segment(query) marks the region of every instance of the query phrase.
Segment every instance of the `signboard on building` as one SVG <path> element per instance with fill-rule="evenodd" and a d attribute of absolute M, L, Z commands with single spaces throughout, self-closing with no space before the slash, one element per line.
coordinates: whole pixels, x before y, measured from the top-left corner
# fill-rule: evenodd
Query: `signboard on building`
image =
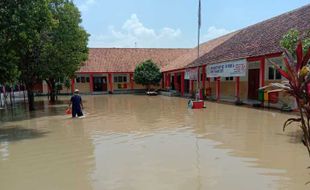
<path fill-rule="evenodd" d="M 197 68 L 193 68 L 195 69 L 186 69 L 184 79 L 189 80 L 197 80 L 197 77 L 198 73 L 196 72 L 198 72 Z"/>
<path fill-rule="evenodd" d="M 226 62 L 221 63 L 217 64 L 208 65 L 206 69 L 207 71 L 207 77 L 231 77 L 244 76 L 246 75 L 247 67 L 247 63 L 245 59 L 241 59 L 243 60 L 238 60 Z"/>

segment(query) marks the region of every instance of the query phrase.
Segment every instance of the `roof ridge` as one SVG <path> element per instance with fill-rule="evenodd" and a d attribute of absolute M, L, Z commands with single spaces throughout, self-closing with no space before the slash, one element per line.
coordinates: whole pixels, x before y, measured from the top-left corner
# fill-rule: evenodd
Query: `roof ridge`
<path fill-rule="evenodd" d="M 209 42 L 211 42 L 231 34 L 239 32 L 247 29 L 261 24 L 266 23 L 278 18 L 279 17 L 287 15 L 300 11 L 302 9 L 310 8 L 310 4 L 306 4 L 308 5 L 303 5 L 303 6 L 287 12 L 277 15 L 265 20 L 259 22 L 254 24 L 252 24 L 243 28 L 230 32 L 226 34 L 213 39 L 207 41 L 200 44 L 200 46 L 205 44 Z M 194 49 L 198 47 L 199 46 L 196 46 L 192 48 L 194 48 Z"/>
<path fill-rule="evenodd" d="M 278 19 L 280 17 L 286 16 L 300 11 L 300 10 L 308 8 L 310 9 L 310 4 L 306 4 L 308 5 L 305 5 L 301 7 L 297 8 L 287 12 L 283 13 L 280 14 L 267 19 L 251 25 L 245 27 L 235 31 L 235 32 L 239 32 L 245 30 L 246 30 L 255 26 L 263 24 L 271 21 L 274 20 Z M 232 31 L 231 33 L 233 33 Z"/>

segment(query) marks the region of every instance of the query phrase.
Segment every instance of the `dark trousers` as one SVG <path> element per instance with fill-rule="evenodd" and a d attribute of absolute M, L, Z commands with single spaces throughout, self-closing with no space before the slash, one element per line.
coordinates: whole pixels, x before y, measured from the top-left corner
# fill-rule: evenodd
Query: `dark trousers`
<path fill-rule="evenodd" d="M 77 114 L 78 117 L 83 116 L 82 110 L 80 109 L 73 108 L 72 111 L 72 117 L 76 117 Z"/>

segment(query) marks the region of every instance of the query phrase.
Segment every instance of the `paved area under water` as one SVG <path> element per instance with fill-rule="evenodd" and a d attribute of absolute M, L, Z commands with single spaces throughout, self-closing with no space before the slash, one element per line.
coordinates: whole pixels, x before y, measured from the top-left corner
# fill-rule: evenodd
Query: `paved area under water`
<path fill-rule="evenodd" d="M 0 190 L 7 190 L 153 190 L 204 190 L 208 189 L 217 190 L 242 190 L 287 189 L 296 190 L 309 189 L 310 185 L 305 185 L 310 179 L 309 158 L 305 148 L 300 142 L 301 134 L 297 128 L 289 128 L 286 132 L 282 132 L 282 123 L 292 115 L 281 113 L 207 102 L 207 108 L 202 110 L 192 110 L 187 108 L 187 99 L 158 96 L 152 97 L 133 95 L 107 95 L 105 96 L 83 96 L 86 114 L 86 118 L 80 119 L 73 119 L 63 113 L 67 105 L 67 101 L 54 105 L 50 105 L 45 101 L 40 101 L 37 105 L 41 109 L 32 113 L 23 112 L 23 107 L 16 109 L 12 112 L 1 112 L 0 125 Z"/>

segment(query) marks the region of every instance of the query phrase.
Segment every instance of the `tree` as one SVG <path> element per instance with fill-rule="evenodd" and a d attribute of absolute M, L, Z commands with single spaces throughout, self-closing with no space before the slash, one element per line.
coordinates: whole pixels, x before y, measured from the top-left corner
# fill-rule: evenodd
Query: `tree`
<path fill-rule="evenodd" d="M 87 47 L 88 35 L 80 25 L 81 22 L 80 13 L 71 0 L 2 0 L 0 3 L 0 49 L 0 71 L 4 70 L 6 74 L 1 76 L 1 81 L 16 77 L 20 70 L 20 79 L 25 85 L 28 93 L 29 110 L 34 110 L 34 94 L 33 90 L 35 82 L 47 80 L 52 92 L 55 92 L 55 83 L 61 79 L 72 76 L 82 62 L 87 59 L 88 50 Z"/>
<path fill-rule="evenodd" d="M 295 51 L 298 43 L 301 39 L 303 46 L 303 53 L 307 53 L 306 52 L 310 46 L 310 29 L 308 32 L 304 32 L 302 35 L 298 30 L 294 29 L 291 29 L 283 36 L 280 42 L 281 47 L 285 49 L 289 52 L 296 58 L 296 53 Z"/>
<path fill-rule="evenodd" d="M 19 74 L 17 65 L 18 61 L 18 58 L 14 49 L 12 47 L 11 49 L 12 43 L 11 42 L 12 40 L 10 28 L 12 27 L 10 21 L 9 23 L 9 19 L 5 19 L 13 12 L 5 8 L 4 2 L 0 2 L 0 74 L 1 72 L 0 79 L 0 84 L 3 84 L 15 82 L 19 76 L 20 72 Z"/>
<path fill-rule="evenodd" d="M 134 73 L 134 81 L 138 84 L 142 84 L 142 85 L 147 87 L 147 91 L 148 90 L 150 89 L 150 85 L 158 85 L 161 79 L 161 73 L 159 67 L 151 60 L 147 60 L 142 63 L 136 66 Z"/>
<path fill-rule="evenodd" d="M 88 40 L 88 35 L 84 29 L 80 26 L 81 22 L 81 17 L 79 11 L 72 1 L 64 0 L 52 0 L 49 5 L 49 9 L 52 14 L 54 24 L 50 33 L 49 40 L 45 45 L 44 52 L 42 60 L 41 69 L 42 76 L 44 80 L 46 80 L 50 90 L 51 101 L 54 102 L 57 92 L 56 83 L 61 80 L 62 81 L 73 76 L 76 70 L 78 70 L 82 62 L 88 58 L 88 50 L 87 46 Z"/>
<path fill-rule="evenodd" d="M 5 46 L 7 52 L 0 52 L 5 54 L 6 60 L 11 60 L 7 63 L 12 63 L 16 61 L 16 65 L 11 64 L 11 68 L 16 69 L 17 67 L 20 72 L 20 79 L 25 83 L 28 94 L 29 110 L 34 110 L 34 97 L 33 88 L 35 83 L 40 77 L 39 69 L 40 60 L 43 49 L 43 45 L 48 39 L 48 33 L 50 30 L 52 23 L 52 18 L 48 8 L 48 0 L 2 0 L 0 3 L 0 13 L 1 23 L 3 23 L 1 30 L 5 31 L 4 38 L 4 45 L 2 39 L 0 43 Z"/>

